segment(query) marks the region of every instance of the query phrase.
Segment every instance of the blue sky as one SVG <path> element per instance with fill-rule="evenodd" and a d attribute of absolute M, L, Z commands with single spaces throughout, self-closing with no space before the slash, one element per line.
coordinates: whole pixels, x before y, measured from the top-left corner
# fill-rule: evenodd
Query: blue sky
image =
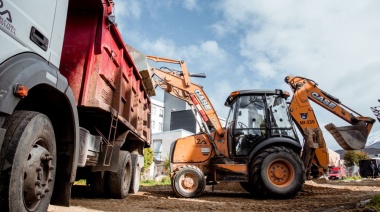
<path fill-rule="evenodd" d="M 115 0 L 116 21 L 126 43 L 146 54 L 186 61 L 189 71 L 193 73 L 206 73 L 207 79 L 191 79 L 197 83 L 203 85 L 206 92 L 219 116 L 226 118 L 228 110 L 223 104 L 229 93 L 235 90 L 264 88 L 269 89 L 279 88 L 284 90 L 291 91 L 283 79 L 289 75 L 307 77 L 317 82 L 320 88 L 339 98 L 346 105 L 365 116 L 374 117 L 369 107 L 379 105 L 380 93 L 378 87 L 380 77 L 380 1 L 373 0 L 363 1 L 344 0 L 330 1 L 326 0 L 314 1 L 280 0 L 276 1 L 234 0 L 164 0 L 159 1 L 147 0 Z M 348 125 L 346 123 L 318 106 L 313 106 L 328 147 L 334 150 L 341 148 L 323 127 L 331 121 L 338 126 Z M 377 122 L 372 132 L 380 130 Z M 371 134 L 371 139 L 377 136 Z M 160 99 L 161 95 L 155 98 Z"/>

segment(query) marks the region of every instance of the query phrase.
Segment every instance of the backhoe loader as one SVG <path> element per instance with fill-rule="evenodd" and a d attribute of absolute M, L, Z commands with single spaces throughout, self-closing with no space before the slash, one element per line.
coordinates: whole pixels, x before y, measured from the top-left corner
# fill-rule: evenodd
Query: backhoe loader
<path fill-rule="evenodd" d="M 306 169 L 306 174 L 308 178 L 313 177 L 318 177 L 326 173 L 329 161 L 327 147 L 321 130 L 309 100 L 314 102 L 340 118 L 351 124 L 351 126 L 337 127 L 332 123 L 326 125 L 325 127 L 331 134 L 340 146 L 345 150 L 355 150 L 364 148 L 369 134 L 375 121 L 373 118 L 363 116 L 343 104 L 339 99 L 320 89 L 317 83 L 310 79 L 299 77 L 287 76 L 284 81 L 289 84 L 294 93 L 288 109 L 291 116 L 304 138 L 304 146 L 302 154 L 303 163 Z"/>
<path fill-rule="evenodd" d="M 231 108 L 224 127 L 222 127 L 215 110 L 201 86 L 191 82 L 189 77 L 205 77 L 201 74 L 189 74 L 185 62 L 152 56 L 146 57 L 156 62 L 174 63 L 180 65 L 181 70 L 151 68 L 156 78 L 156 85 L 172 95 L 187 102 L 191 107 L 195 115 L 200 114 L 199 123 L 203 132 L 198 134 L 179 139 L 172 143 L 170 152 L 171 180 L 172 188 L 178 197 L 196 197 L 204 191 L 206 185 L 215 185 L 219 182 L 238 182 L 247 191 L 256 196 L 275 198 L 291 198 L 302 188 L 311 166 L 315 166 L 320 176 L 327 167 L 327 156 L 326 147 L 316 119 L 308 100 L 315 101 L 336 115 L 344 119 L 354 126 L 347 128 L 337 128 L 331 123 L 328 128 L 344 149 L 359 149 L 364 147 L 366 138 L 372 126 L 374 119 L 360 116 L 355 117 L 339 106 L 339 101 L 326 93 L 319 90 L 313 81 L 297 77 L 287 77 L 285 81 L 293 87 L 294 94 L 289 107 L 286 101 L 290 93 L 278 89 L 272 90 L 242 90 L 232 92 L 225 101 L 225 106 Z M 306 144 L 302 145 L 297 135 L 296 125 L 303 136 Z"/>

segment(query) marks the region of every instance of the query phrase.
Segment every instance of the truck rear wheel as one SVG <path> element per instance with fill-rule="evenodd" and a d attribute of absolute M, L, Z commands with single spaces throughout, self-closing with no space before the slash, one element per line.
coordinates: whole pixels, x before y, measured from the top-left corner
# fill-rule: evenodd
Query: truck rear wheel
<path fill-rule="evenodd" d="M 295 196 L 302 187 L 305 181 L 305 170 L 300 157 L 291 150 L 287 148 L 279 146 L 271 147 L 262 151 L 255 159 L 251 169 L 251 180 L 253 189 L 251 193 L 264 197 L 281 198 L 289 198 Z"/>
<path fill-rule="evenodd" d="M 132 172 L 132 165 L 131 156 L 129 152 L 127 151 L 120 151 L 119 155 L 118 170 L 117 172 L 109 172 L 109 178 L 108 183 L 109 193 L 111 197 L 119 199 L 125 198 L 128 194 L 130 187 Z"/>
<path fill-rule="evenodd" d="M 49 205 L 54 186 L 54 182 L 56 170 L 56 145 L 54 131 L 51 123 L 48 117 L 40 113 L 31 111 L 17 111 L 6 121 L 4 126 L 7 130 L 2 148 L 0 154 L 0 169 L 1 173 L 0 182 L 0 204 L 4 210 L 15 211 L 46 211 Z"/>
<path fill-rule="evenodd" d="M 204 191 L 206 183 L 204 175 L 201 170 L 197 167 L 195 166 L 188 165 L 181 167 L 175 171 L 173 176 L 172 179 L 172 187 L 174 191 L 178 197 L 183 197 L 188 198 L 195 197 L 199 195 Z"/>
<path fill-rule="evenodd" d="M 131 154 L 132 162 L 132 176 L 130 188 L 129 192 L 133 194 L 135 194 L 139 191 L 140 181 L 141 173 L 141 169 L 139 163 L 139 155 L 137 154 Z"/>

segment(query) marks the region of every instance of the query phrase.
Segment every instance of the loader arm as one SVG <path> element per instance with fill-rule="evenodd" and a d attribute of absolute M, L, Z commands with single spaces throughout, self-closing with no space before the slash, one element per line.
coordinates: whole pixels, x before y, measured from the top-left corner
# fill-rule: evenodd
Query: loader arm
<path fill-rule="evenodd" d="M 326 171 L 329 163 L 328 153 L 325 141 L 312 107 L 309 100 L 314 102 L 335 115 L 348 122 L 352 126 L 340 127 L 335 127 L 335 125 L 331 123 L 324 127 L 330 132 L 341 147 L 346 150 L 354 150 L 364 148 L 368 135 L 370 132 L 375 121 L 373 118 L 363 116 L 344 105 L 338 99 L 319 88 L 317 84 L 312 80 L 301 77 L 286 76 L 285 82 L 289 84 L 294 93 L 293 97 L 289 106 L 289 111 L 297 126 L 305 139 L 303 154 L 304 165 L 307 170 L 314 164 Z"/>
<path fill-rule="evenodd" d="M 160 87 L 166 92 L 174 96 L 187 102 L 191 106 L 195 108 L 201 116 L 206 126 L 204 126 L 207 134 L 210 135 L 209 126 L 213 127 L 216 131 L 219 136 L 224 137 L 224 131 L 222 127 L 216 112 L 206 94 L 201 86 L 194 83 L 190 82 L 190 76 L 199 77 L 206 77 L 201 74 L 189 74 L 187 70 L 186 63 L 182 61 L 175 60 L 153 56 L 147 56 L 147 58 L 156 62 L 162 62 L 166 63 L 179 64 L 181 68 L 181 72 L 172 71 L 161 69 L 153 68 L 154 75 L 161 79 L 155 82 Z M 209 141 L 212 141 L 211 137 Z"/>

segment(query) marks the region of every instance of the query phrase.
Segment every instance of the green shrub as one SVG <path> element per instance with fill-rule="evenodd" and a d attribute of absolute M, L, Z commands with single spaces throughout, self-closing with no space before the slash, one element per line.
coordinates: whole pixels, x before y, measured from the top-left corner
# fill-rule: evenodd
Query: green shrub
<path fill-rule="evenodd" d="M 144 151 L 144 170 L 147 170 L 149 168 L 153 161 L 154 153 L 152 149 L 150 148 L 145 148 Z"/>
<path fill-rule="evenodd" d="M 372 208 L 376 210 L 374 211 L 380 211 L 380 195 L 375 195 L 377 196 L 373 196 L 371 200 L 366 206 L 366 208 Z"/>

